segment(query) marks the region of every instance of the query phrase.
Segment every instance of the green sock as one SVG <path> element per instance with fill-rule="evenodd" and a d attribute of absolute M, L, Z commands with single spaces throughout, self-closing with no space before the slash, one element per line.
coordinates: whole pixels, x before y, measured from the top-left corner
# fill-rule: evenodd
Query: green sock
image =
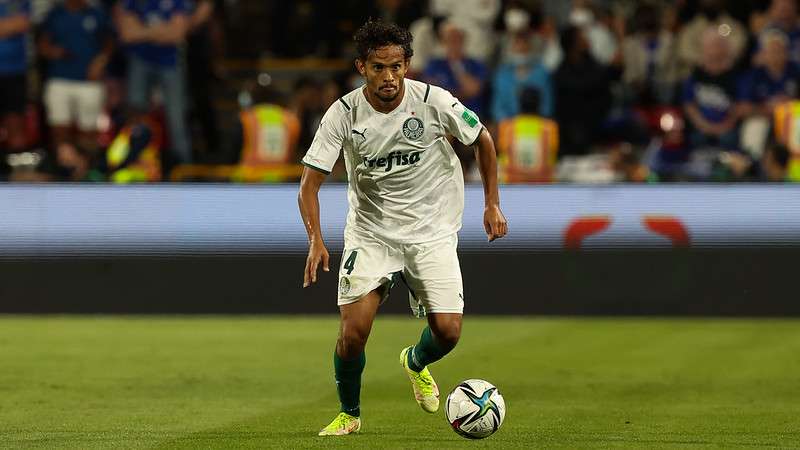
<path fill-rule="evenodd" d="M 361 375 L 366 363 L 365 351 L 353 360 L 344 360 L 334 351 L 334 357 L 335 379 L 336 381 L 338 394 L 341 404 L 341 411 L 356 417 L 360 417 L 360 399 Z"/>
<path fill-rule="evenodd" d="M 408 367 L 415 371 L 419 372 L 424 369 L 427 365 L 437 361 L 446 355 L 451 350 L 439 344 L 436 340 L 430 328 L 427 325 L 422 334 L 419 341 L 408 353 Z"/>

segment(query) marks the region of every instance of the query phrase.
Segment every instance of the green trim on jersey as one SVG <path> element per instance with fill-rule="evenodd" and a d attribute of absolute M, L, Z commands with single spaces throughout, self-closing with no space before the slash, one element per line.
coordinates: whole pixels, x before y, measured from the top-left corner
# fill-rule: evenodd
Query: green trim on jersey
<path fill-rule="evenodd" d="M 482 133 L 485 128 L 483 125 L 481 129 L 478 134 L 478 135 L 475 139 L 469 146 L 470 147 L 472 147 L 478 144 L 479 139 L 480 141 L 481 135 Z"/>
<path fill-rule="evenodd" d="M 331 172 L 303 161 L 301 161 L 301 164 L 305 166 L 320 172 L 326 175 L 330 175 Z"/>

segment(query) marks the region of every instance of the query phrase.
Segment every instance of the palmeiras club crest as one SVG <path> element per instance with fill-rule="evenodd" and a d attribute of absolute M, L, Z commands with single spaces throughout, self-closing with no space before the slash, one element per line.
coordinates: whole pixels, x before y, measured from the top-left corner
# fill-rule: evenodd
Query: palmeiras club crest
<path fill-rule="evenodd" d="M 341 295 L 345 295 L 348 294 L 351 288 L 351 284 L 348 278 L 346 277 L 341 277 L 339 285 L 339 291 Z"/>
<path fill-rule="evenodd" d="M 405 120 L 402 127 L 402 131 L 405 137 L 409 139 L 416 140 L 422 137 L 424 129 L 423 124 L 421 120 L 415 117 L 412 117 Z"/>

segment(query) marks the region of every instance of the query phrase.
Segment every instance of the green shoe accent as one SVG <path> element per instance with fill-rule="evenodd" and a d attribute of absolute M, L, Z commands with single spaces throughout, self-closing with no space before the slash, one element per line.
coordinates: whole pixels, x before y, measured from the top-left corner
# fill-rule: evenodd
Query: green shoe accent
<path fill-rule="evenodd" d="M 415 398 L 417 402 L 423 410 L 429 413 L 433 413 L 437 411 L 439 407 L 439 388 L 426 366 L 422 371 L 418 372 L 411 369 L 408 364 L 409 352 L 411 352 L 413 347 L 407 347 L 401 351 L 400 358 L 400 362 L 411 382 Z"/>
<path fill-rule="evenodd" d="M 341 411 L 332 422 L 318 433 L 318 436 L 337 436 L 360 432 L 361 427 L 361 421 L 360 417 L 355 417 Z"/>

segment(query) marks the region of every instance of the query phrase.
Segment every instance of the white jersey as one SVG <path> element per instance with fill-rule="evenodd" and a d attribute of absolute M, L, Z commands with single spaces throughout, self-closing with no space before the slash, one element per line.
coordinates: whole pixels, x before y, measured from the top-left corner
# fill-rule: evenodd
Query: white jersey
<path fill-rule="evenodd" d="M 464 182 L 460 163 L 447 138 L 448 133 L 466 145 L 474 144 L 483 128 L 477 117 L 446 90 L 417 81 L 404 79 L 405 91 L 401 103 L 390 113 L 377 112 L 368 102 L 362 88 L 350 92 L 332 105 L 325 114 L 311 146 L 302 160 L 302 164 L 329 174 L 343 149 L 348 179 L 348 195 L 349 209 L 345 234 L 365 233 L 399 243 L 420 243 L 432 241 L 457 232 L 461 226 L 464 203 Z"/>

